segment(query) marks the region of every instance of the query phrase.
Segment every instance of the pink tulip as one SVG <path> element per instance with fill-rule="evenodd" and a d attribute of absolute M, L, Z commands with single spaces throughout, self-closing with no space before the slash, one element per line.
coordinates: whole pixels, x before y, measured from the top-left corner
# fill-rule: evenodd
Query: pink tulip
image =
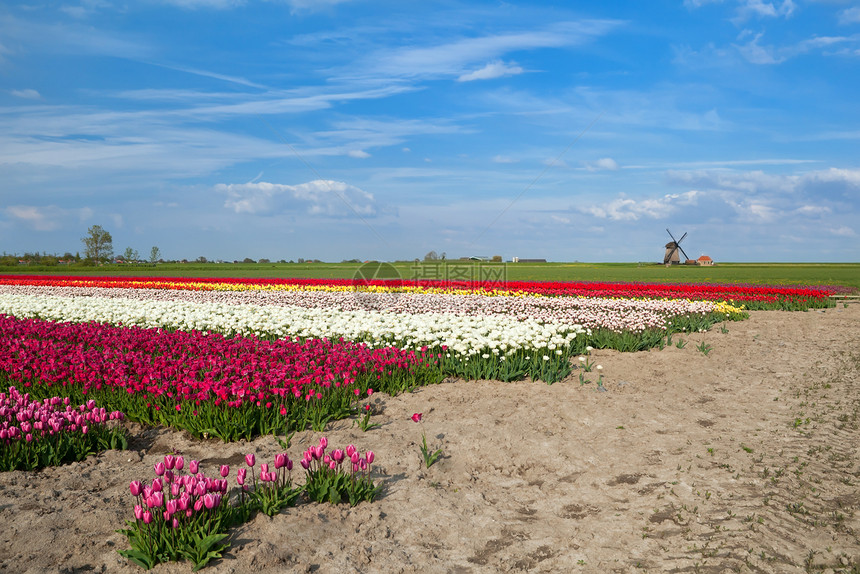
<path fill-rule="evenodd" d="M 291 471 L 293 468 L 293 462 L 291 459 L 287 458 L 286 463 L 286 467 L 288 471 Z"/>
<path fill-rule="evenodd" d="M 230 465 L 222 465 L 220 468 L 220 474 L 223 478 L 228 476 L 230 471 L 229 466 Z"/>
<path fill-rule="evenodd" d="M 354 464 L 358 463 L 360 459 L 360 455 L 357 451 L 355 452 L 354 452 L 350 458 L 350 461 Z"/>
<path fill-rule="evenodd" d="M 195 475 L 198 473 L 199 469 L 199 462 L 195 460 L 192 460 L 189 465 L 189 471 L 190 473 Z"/>
<path fill-rule="evenodd" d="M 129 486 L 131 494 L 134 496 L 139 496 L 142 490 L 142 486 L 140 481 L 135 480 L 131 482 Z"/>
<path fill-rule="evenodd" d="M 184 459 L 181 455 L 176 458 L 175 464 L 175 468 L 177 471 L 181 471 L 183 469 L 184 465 Z"/>
<path fill-rule="evenodd" d="M 178 529 L 179 527 L 179 523 L 178 519 L 174 517 L 172 521 L 172 528 L 174 529 Z"/>
<path fill-rule="evenodd" d="M 281 454 L 276 454 L 274 461 L 274 468 L 279 469 L 285 466 L 286 462 L 286 454 L 285 453 Z"/>
<path fill-rule="evenodd" d="M 139 504 L 138 504 L 134 506 L 134 515 L 137 520 L 141 520 L 143 517 L 145 511 L 144 510 L 143 506 Z"/>
<path fill-rule="evenodd" d="M 306 470 L 308 470 L 310 465 L 310 461 L 304 458 L 302 460 L 301 458 L 300 465 Z"/>
<path fill-rule="evenodd" d="M 373 451 L 367 451 L 366 456 L 367 463 L 369 464 L 373 463 L 374 459 L 375 459 L 375 455 Z"/>
<path fill-rule="evenodd" d="M 262 465 L 261 463 L 261 472 L 268 473 L 269 471 L 269 466 L 267 463 L 263 463 Z"/>
<path fill-rule="evenodd" d="M 154 479 L 152 483 L 152 491 L 155 492 L 161 492 L 163 489 L 163 485 L 161 479 Z"/>
<path fill-rule="evenodd" d="M 164 461 L 166 469 L 169 470 L 173 470 L 173 469 L 175 465 L 175 460 L 176 460 L 174 456 L 169 454 L 164 457 Z"/>
<path fill-rule="evenodd" d="M 198 498 L 195 502 L 193 507 L 195 511 L 199 512 L 204 506 L 204 502 L 203 498 Z"/>
<path fill-rule="evenodd" d="M 323 448 L 323 449 L 327 448 L 328 444 L 327 438 L 325 437 L 321 437 L 319 442 L 319 446 Z"/>
<path fill-rule="evenodd" d="M 204 504 L 207 509 L 211 509 L 216 506 L 218 501 L 218 494 L 207 493 L 203 498 Z"/>
<path fill-rule="evenodd" d="M 175 482 L 171 484 L 170 491 L 172 496 L 174 497 L 178 497 L 180 493 L 181 487 L 181 485 L 177 482 Z"/>
<path fill-rule="evenodd" d="M 332 460 L 328 465 L 331 470 L 336 470 L 337 466 L 337 464 L 336 462 Z"/>
<path fill-rule="evenodd" d="M 153 516 L 151 512 L 147 510 L 143 514 L 143 520 L 144 524 L 151 524 L 153 520 Z"/>
<path fill-rule="evenodd" d="M 153 492 L 149 498 L 145 502 L 149 508 L 158 508 L 162 506 L 163 502 L 163 492 Z"/>
<path fill-rule="evenodd" d="M 344 452 L 340 449 L 335 449 L 332 453 L 332 459 L 338 463 L 342 462 L 344 458 Z"/>
<path fill-rule="evenodd" d="M 245 461 L 247 465 L 247 466 L 252 467 L 255 465 L 255 457 L 254 453 L 250 453 L 245 456 Z"/>
<path fill-rule="evenodd" d="M 356 451 L 357 450 L 355 446 L 351 444 L 346 447 L 346 456 L 348 457 L 352 457 L 352 456 Z"/>
<path fill-rule="evenodd" d="M 159 476 L 161 476 L 165 473 L 166 469 L 165 464 L 164 462 L 159 462 L 154 465 L 155 474 Z"/>

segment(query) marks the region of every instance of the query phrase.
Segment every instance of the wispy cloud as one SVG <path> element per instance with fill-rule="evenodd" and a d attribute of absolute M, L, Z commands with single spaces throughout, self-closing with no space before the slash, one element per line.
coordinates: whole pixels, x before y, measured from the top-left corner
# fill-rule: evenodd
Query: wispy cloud
<path fill-rule="evenodd" d="M 815 51 L 820 51 L 826 48 L 842 44 L 860 44 L 860 36 L 824 36 L 809 38 L 792 45 L 783 46 L 765 45 L 760 44 L 760 40 L 764 37 L 764 33 L 753 34 L 750 30 L 744 30 L 738 39 L 753 37 L 744 44 L 734 45 L 739 53 L 749 62 L 755 64 L 778 64 L 795 57 Z"/>
<path fill-rule="evenodd" d="M 524 72 L 523 68 L 513 63 L 508 64 L 499 60 L 486 64 L 483 68 L 462 75 L 457 78 L 457 81 L 464 82 L 493 79 L 501 77 L 520 74 Z"/>
<path fill-rule="evenodd" d="M 41 99 L 42 97 L 38 91 L 34 89 L 25 89 L 21 90 L 10 90 L 9 93 L 14 96 L 19 98 L 35 100 Z"/>
<path fill-rule="evenodd" d="M 508 52 L 553 48 L 567 48 L 585 44 L 609 33 L 623 24 L 617 20 L 583 20 L 557 23 L 537 30 L 486 35 L 472 38 L 462 38 L 431 46 L 391 49 L 372 55 L 372 61 L 367 67 L 372 73 L 405 78 L 415 77 L 460 76 L 471 74 L 468 69 L 476 63 L 501 60 Z"/>
<path fill-rule="evenodd" d="M 588 171 L 594 171 L 605 170 L 614 171 L 619 169 L 619 165 L 614 159 L 610 158 L 601 158 L 593 161 L 585 162 L 585 166 Z"/>

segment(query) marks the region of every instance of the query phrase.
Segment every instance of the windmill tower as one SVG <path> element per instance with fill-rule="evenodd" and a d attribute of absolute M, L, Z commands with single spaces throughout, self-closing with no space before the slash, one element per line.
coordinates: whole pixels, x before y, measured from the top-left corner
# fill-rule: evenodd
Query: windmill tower
<path fill-rule="evenodd" d="M 681 241 L 687 236 L 686 231 L 678 241 L 675 238 L 667 228 L 666 230 L 672 240 L 665 245 L 665 252 L 663 261 L 664 265 L 680 264 L 681 262 L 679 252 L 684 255 L 685 259 L 690 259 L 680 246 Z"/>

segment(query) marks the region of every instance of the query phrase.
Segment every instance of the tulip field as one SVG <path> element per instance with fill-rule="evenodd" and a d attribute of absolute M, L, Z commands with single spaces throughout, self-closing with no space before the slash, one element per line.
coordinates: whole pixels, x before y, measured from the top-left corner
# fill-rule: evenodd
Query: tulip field
<path fill-rule="evenodd" d="M 706 330 L 717 322 L 743 319 L 748 308 L 799 309 L 830 306 L 827 289 L 759 286 L 527 282 L 488 283 L 295 279 L 206 279 L 28 276 L 0 276 L 0 371 L 7 382 L 41 399 L 59 395 L 78 402 L 95 400 L 106 409 L 123 412 L 131 421 L 188 430 L 195 436 L 216 436 L 226 441 L 311 428 L 322 430 L 327 422 L 355 415 L 368 394 L 381 391 L 392 394 L 452 377 L 509 381 L 529 377 L 551 383 L 564 379 L 577 367 L 573 359 L 594 347 L 633 351 L 657 346 L 674 333 Z"/>
<path fill-rule="evenodd" d="M 595 347 L 635 351 L 666 345 L 674 334 L 705 331 L 720 322 L 745 320 L 750 309 L 804 310 L 831 306 L 829 288 L 623 283 L 504 282 L 368 280 L 1 276 L 0 293 L 0 470 L 30 470 L 82 459 L 91 453 L 128 444 L 124 421 L 183 430 L 198 438 L 216 437 L 227 442 L 267 435 L 287 435 L 310 428 L 321 433 L 329 422 L 353 417 L 363 431 L 373 428 L 370 396 L 379 391 L 392 395 L 448 379 L 509 381 L 527 379 L 554 384 L 591 365 L 585 355 Z M 301 462 L 307 474 L 305 486 L 294 487 L 288 473 L 293 465 L 286 453 L 277 455 L 273 471 L 264 463 L 257 478 L 251 454 L 237 476 L 237 494 L 230 503 L 226 479 L 230 467 L 219 468 L 222 479 L 205 478 L 193 460 L 184 474 L 184 459 L 169 456 L 154 466 L 157 477 L 149 484 L 133 481 L 134 518 L 123 531 L 132 547 L 119 554 L 147 569 L 166 560 L 189 560 L 198 568 L 221 556 L 228 527 L 249 520 L 256 511 L 273 515 L 303 495 L 311 501 L 354 504 L 373 500 L 380 490 L 368 473 L 373 453 L 361 456 L 353 445 L 325 454 L 326 440 L 305 452 Z M 422 433 L 424 462 L 428 469 L 442 452 L 430 449 Z"/>

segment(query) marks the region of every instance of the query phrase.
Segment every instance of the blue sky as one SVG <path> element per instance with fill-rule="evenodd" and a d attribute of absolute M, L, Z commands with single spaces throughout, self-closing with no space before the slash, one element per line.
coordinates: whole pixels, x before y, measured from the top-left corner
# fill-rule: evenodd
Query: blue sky
<path fill-rule="evenodd" d="M 860 2 L 832 0 L 700 0 L 592 2 L 419 2 L 352 0 L 82 0 L 4 3 L 0 8 L 0 252 L 79 252 L 88 227 L 97 223 L 112 233 L 115 252 L 131 247 L 146 256 L 155 244 L 166 258 L 253 259 L 414 259 L 432 250 L 452 256 L 480 255 L 572 261 L 651 261 L 661 259 L 667 231 L 688 236 L 681 245 L 692 258 L 706 253 L 718 261 L 860 261 Z"/>

